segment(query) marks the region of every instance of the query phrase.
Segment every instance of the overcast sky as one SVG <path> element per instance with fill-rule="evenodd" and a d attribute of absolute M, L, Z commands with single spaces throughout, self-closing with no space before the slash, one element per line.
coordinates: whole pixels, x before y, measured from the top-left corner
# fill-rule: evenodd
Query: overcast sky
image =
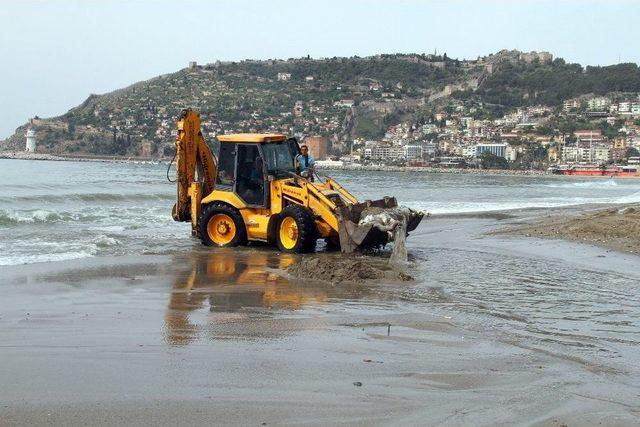
<path fill-rule="evenodd" d="M 285 1 L 267 0 L 205 1 L 187 0 L 148 1 L 48 0 L 0 0 L 0 139 L 8 136 L 19 126 L 35 115 L 47 117 L 61 114 L 80 103 L 91 93 L 103 93 L 185 67 L 190 59 L 203 63 L 250 58 L 272 58 L 370 55 L 379 53 L 444 52 L 455 58 L 473 58 L 503 49 L 546 50 L 569 61 L 592 65 L 640 61 L 640 24 L 640 1 L 630 0 L 393 0 Z"/>

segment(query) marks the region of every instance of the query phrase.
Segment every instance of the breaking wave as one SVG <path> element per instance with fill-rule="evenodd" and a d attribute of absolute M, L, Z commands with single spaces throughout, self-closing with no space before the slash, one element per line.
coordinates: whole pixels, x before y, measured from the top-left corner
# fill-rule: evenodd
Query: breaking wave
<path fill-rule="evenodd" d="M 524 201 L 498 202 L 423 202 L 406 203 L 410 207 L 425 210 L 433 214 L 483 213 L 524 209 L 535 209 L 558 208 L 592 204 L 615 204 L 640 203 L 640 191 L 626 196 L 606 198 L 585 198 L 579 197 L 567 199 L 544 199 Z"/>
<path fill-rule="evenodd" d="M 93 221 L 101 219 L 103 216 L 94 214 L 49 211 L 45 210 L 17 211 L 9 212 L 0 209 L 0 226 L 7 226 L 20 224 L 37 223 L 45 223 L 68 222 L 68 221 L 79 222 Z"/>
<path fill-rule="evenodd" d="M 53 253 L 27 254 L 14 255 L 0 256 L 0 265 L 8 266 L 11 265 L 19 265 L 43 262 L 64 261 L 91 257 L 96 255 L 93 251 L 87 250 L 82 250 L 80 251 Z"/>
<path fill-rule="evenodd" d="M 21 223 L 47 223 L 56 222 L 62 219 L 61 215 L 55 212 L 40 210 L 29 212 L 23 212 L 19 213 L 17 212 L 11 213 L 4 211 L 0 211 L 0 225 L 13 225 Z"/>
<path fill-rule="evenodd" d="M 601 179 L 596 181 L 576 182 L 558 183 L 550 184 L 546 184 L 545 187 L 556 188 L 582 188 L 587 189 L 591 188 L 596 189 L 604 188 L 617 187 L 618 183 L 613 179 Z"/>
<path fill-rule="evenodd" d="M 131 230 L 147 227 L 151 224 L 170 224 L 174 222 L 168 210 L 163 207 L 155 209 L 147 209 L 140 207 L 134 207 L 120 208 L 116 207 L 106 208 L 92 207 L 73 212 L 37 209 L 12 211 L 0 210 L 0 227 L 6 227 L 33 224 L 78 223 L 90 223 L 96 225 L 115 225 L 122 230 L 127 229 Z"/>
<path fill-rule="evenodd" d="M 115 238 L 107 235 L 102 235 L 97 238 L 95 243 L 98 248 L 106 248 L 115 246 L 119 245 L 120 242 Z"/>
<path fill-rule="evenodd" d="M 173 200 L 176 196 L 171 193 L 166 193 L 132 193 L 128 194 L 124 193 L 91 193 L 69 194 L 50 194 L 8 197 L 1 197 L 0 200 L 7 202 L 53 202 L 51 203 L 75 201 L 88 202 L 113 201 L 134 201 Z"/>
<path fill-rule="evenodd" d="M 640 191 L 637 192 L 630 195 L 624 196 L 621 197 L 616 200 L 616 203 L 636 203 L 640 202 Z"/>

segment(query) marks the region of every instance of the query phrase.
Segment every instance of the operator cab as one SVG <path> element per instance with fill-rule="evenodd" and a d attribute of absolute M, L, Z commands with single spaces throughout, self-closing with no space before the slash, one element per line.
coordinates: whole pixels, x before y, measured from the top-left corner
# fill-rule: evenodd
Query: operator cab
<path fill-rule="evenodd" d="M 299 147 L 296 140 L 281 134 L 231 134 L 217 136 L 220 146 L 218 157 L 218 173 L 216 181 L 216 189 L 222 191 L 233 191 L 248 205 L 252 207 L 268 207 L 269 186 L 264 184 L 274 178 L 286 178 L 295 172 L 295 157 L 299 152 Z"/>

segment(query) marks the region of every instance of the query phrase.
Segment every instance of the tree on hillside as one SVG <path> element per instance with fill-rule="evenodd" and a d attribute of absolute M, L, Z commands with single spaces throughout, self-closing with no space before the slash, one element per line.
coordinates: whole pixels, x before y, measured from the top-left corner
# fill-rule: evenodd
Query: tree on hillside
<path fill-rule="evenodd" d="M 598 128 L 602 131 L 604 136 L 610 139 L 612 139 L 618 136 L 619 136 L 619 129 L 621 126 L 621 124 L 615 125 L 614 126 L 610 125 L 607 121 L 603 121 L 599 123 Z"/>
<path fill-rule="evenodd" d="M 628 160 L 629 157 L 640 157 L 640 151 L 637 149 L 633 147 L 629 147 L 626 152 L 625 155 L 625 156 Z"/>
<path fill-rule="evenodd" d="M 509 162 L 505 158 L 497 156 L 489 152 L 483 152 L 480 156 L 480 162 L 482 169 L 509 169 Z"/>

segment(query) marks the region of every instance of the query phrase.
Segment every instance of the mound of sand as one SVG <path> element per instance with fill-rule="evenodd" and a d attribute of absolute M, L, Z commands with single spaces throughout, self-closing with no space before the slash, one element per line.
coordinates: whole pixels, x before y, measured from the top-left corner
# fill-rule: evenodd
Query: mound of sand
<path fill-rule="evenodd" d="M 615 250 L 636 253 L 640 253 L 640 205 L 631 207 L 612 208 L 575 217 L 551 217 L 535 224 L 506 230 L 507 233 L 550 238 L 560 238 L 573 241 L 580 241 L 610 248 Z"/>
<path fill-rule="evenodd" d="M 409 281 L 414 279 L 412 277 L 390 265 L 386 259 L 373 257 L 351 256 L 335 256 L 327 254 L 302 256 L 299 261 L 287 268 L 287 272 L 293 277 L 327 281 L 332 283 L 349 282 L 380 281 L 378 280 L 395 281 Z"/>

